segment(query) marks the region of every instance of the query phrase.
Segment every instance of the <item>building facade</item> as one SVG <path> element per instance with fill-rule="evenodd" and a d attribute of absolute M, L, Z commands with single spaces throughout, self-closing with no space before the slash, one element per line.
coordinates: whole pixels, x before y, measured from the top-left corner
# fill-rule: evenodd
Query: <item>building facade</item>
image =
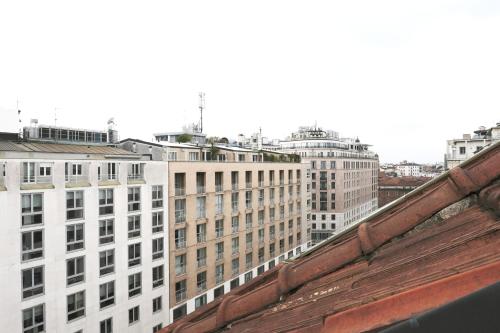
<path fill-rule="evenodd" d="M 392 177 L 388 176 L 383 172 L 379 172 L 378 187 L 378 204 L 380 208 L 391 202 L 407 194 L 415 189 L 420 186 L 424 184 L 432 178 L 430 177 Z"/>
<path fill-rule="evenodd" d="M 377 155 L 368 149 L 368 145 L 362 143 L 357 139 L 349 139 L 341 138 L 335 131 L 325 131 L 316 127 L 302 127 L 285 140 L 280 142 L 280 152 L 299 154 L 302 161 L 310 171 L 310 181 L 308 185 L 311 191 L 309 224 L 312 243 L 317 243 L 342 230 L 366 215 L 377 209 L 377 183 L 379 164 Z"/>
<path fill-rule="evenodd" d="M 483 126 L 479 127 L 479 129 L 475 131 L 473 135 L 464 133 L 461 139 L 457 139 L 447 140 L 447 147 L 444 162 L 445 171 L 453 168 L 474 155 L 485 147 L 490 145 L 493 143 L 500 141 L 500 122 L 488 129 Z"/>
<path fill-rule="evenodd" d="M 5 315 L 2 320 L 2 331 L 13 332 L 149 332 L 160 329 L 169 322 L 168 296 L 169 290 L 168 262 L 167 194 L 168 179 L 165 162 L 145 160 L 143 156 L 109 146 L 24 142 L 18 143 L 0 141 L 0 219 L 4 229 L 0 236 L 3 252 L 0 261 L 0 275 L 3 279 L 1 310 Z"/>

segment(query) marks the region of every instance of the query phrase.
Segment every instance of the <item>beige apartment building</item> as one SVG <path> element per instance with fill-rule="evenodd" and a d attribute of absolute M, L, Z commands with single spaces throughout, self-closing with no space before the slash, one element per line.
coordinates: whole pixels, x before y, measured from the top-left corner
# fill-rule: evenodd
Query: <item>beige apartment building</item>
<path fill-rule="evenodd" d="M 263 162 L 270 155 L 275 154 L 274 160 L 291 160 L 289 155 L 270 152 L 264 157 L 263 153 L 254 150 L 228 146 L 218 146 L 215 151 L 211 146 L 163 142 L 159 144 L 127 139 L 120 143 L 124 148 L 144 154 L 149 152 L 153 158 L 168 160 L 168 218 L 170 247 L 169 252 L 170 301 L 171 317 L 174 321 L 271 268 L 281 261 L 297 255 L 307 248 L 307 226 L 305 222 L 307 211 L 307 164 L 295 162 Z"/>

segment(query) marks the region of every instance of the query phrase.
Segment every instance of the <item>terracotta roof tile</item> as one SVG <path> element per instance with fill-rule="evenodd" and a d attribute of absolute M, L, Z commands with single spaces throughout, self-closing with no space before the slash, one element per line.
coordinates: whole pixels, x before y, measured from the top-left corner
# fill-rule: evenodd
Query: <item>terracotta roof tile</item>
<path fill-rule="evenodd" d="M 217 331 L 246 332 L 348 332 L 373 331 L 446 303 L 500 280 L 500 143 L 483 151 L 470 160 L 379 210 L 344 233 L 325 242 L 319 247 L 290 263 L 283 264 L 266 273 L 265 277 L 251 282 L 251 288 L 244 285 L 167 327 L 160 332 L 213 332 Z"/>

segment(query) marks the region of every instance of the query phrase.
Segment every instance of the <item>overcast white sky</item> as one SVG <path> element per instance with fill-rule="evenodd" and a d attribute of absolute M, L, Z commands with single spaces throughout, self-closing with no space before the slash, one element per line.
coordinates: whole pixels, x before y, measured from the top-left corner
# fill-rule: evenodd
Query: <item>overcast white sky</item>
<path fill-rule="evenodd" d="M 372 144 L 382 162 L 408 160 L 419 162 L 442 161 L 447 139 L 470 133 L 480 125 L 489 127 L 500 121 L 500 0 L 351 1 L 213 1 L 49 1 L 1 0 L 0 5 L 0 131 L 17 131 L 16 99 L 20 102 L 24 124 L 37 117 L 42 124 L 53 124 L 55 107 L 59 126 L 105 129 L 108 118 L 115 117 L 121 138 L 131 137 L 151 140 L 152 133 L 179 129 L 184 123 L 198 121 L 198 91 L 206 92 L 205 133 L 236 138 L 238 133 L 250 134 L 262 127 L 265 137 L 284 137 L 301 125 L 319 125 Z"/>

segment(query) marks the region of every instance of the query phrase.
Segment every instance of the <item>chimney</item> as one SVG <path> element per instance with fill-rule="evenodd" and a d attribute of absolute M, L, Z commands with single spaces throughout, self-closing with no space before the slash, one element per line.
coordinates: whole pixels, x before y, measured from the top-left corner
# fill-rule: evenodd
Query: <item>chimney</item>
<path fill-rule="evenodd" d="M 469 134 L 463 134 L 463 139 L 466 140 L 471 140 L 471 135 Z"/>

